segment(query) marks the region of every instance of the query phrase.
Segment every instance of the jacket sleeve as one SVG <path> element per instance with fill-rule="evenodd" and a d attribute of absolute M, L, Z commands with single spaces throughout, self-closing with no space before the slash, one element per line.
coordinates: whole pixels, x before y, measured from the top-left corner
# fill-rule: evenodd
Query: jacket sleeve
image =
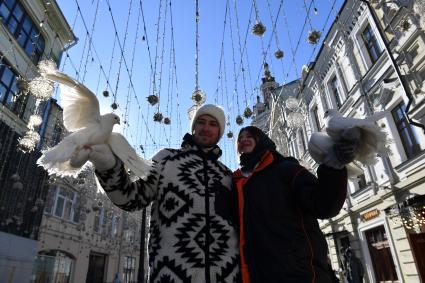
<path fill-rule="evenodd" d="M 127 173 L 121 160 L 117 159 L 116 165 L 109 170 L 95 172 L 99 182 L 111 201 L 120 208 L 127 211 L 132 211 L 141 209 L 149 205 L 157 196 L 159 181 L 162 175 L 162 170 L 165 163 L 168 159 L 171 153 L 168 149 L 163 149 L 156 154 L 152 159 L 153 161 L 153 165 L 146 179 L 139 179 L 136 181 L 131 181 L 129 174 Z"/>
<path fill-rule="evenodd" d="M 293 171 L 294 175 L 292 176 L 291 187 L 292 192 L 295 197 L 297 202 L 304 211 L 308 211 L 313 216 L 320 219 L 326 219 L 337 215 L 342 207 L 346 198 L 347 188 L 347 172 L 345 168 L 341 169 L 334 169 L 322 164 L 318 168 L 316 177 L 303 167 L 298 165 L 298 169 Z"/>

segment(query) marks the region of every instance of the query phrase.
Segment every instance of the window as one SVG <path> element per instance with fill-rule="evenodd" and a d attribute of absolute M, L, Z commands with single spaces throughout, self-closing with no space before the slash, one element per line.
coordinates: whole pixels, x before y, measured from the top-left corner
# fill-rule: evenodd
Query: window
<path fill-rule="evenodd" d="M 94 219 L 94 223 L 93 228 L 94 232 L 101 234 L 103 230 L 105 218 L 104 215 L 104 208 L 101 207 L 96 213 Z"/>
<path fill-rule="evenodd" d="M 312 110 L 314 122 L 317 131 L 320 131 L 321 127 L 318 113 L 318 108 L 319 107 L 315 106 L 314 107 Z"/>
<path fill-rule="evenodd" d="M 374 63 L 377 61 L 382 51 L 382 50 L 370 25 L 368 24 L 365 28 L 362 33 L 362 39 L 369 55 L 371 61 Z"/>
<path fill-rule="evenodd" d="M 342 101 L 341 98 L 342 92 L 341 94 L 339 82 L 336 76 L 334 76 L 331 81 L 330 83 L 330 87 L 333 95 L 334 95 L 337 106 L 339 109 L 342 105 Z"/>
<path fill-rule="evenodd" d="M 35 64 L 40 60 L 45 48 L 45 40 L 37 26 L 26 12 L 21 4 L 15 0 L 0 0 L 0 16 L 2 21 L 12 35 L 14 36 L 18 43 Z"/>
<path fill-rule="evenodd" d="M 32 278 L 31 282 L 56 282 L 67 283 L 71 282 L 71 278 L 74 268 L 75 260 L 71 255 L 59 250 L 51 250 L 49 251 L 43 251 L 39 252 L 34 261 L 32 274 Z"/>
<path fill-rule="evenodd" d="M 76 193 L 71 190 L 60 187 L 57 187 L 55 192 L 54 199 L 54 205 L 49 209 L 44 210 L 48 213 L 52 213 L 55 217 L 56 216 L 60 218 L 78 223 L 79 215 L 76 211 L 76 207 L 78 202 L 78 198 Z"/>
<path fill-rule="evenodd" d="M 16 114 L 21 117 L 24 111 L 24 105 L 26 101 L 26 95 L 18 95 L 17 82 L 16 78 L 18 75 L 12 68 L 8 62 L 3 59 L 0 62 L 0 100 L 1 104 L 7 106 L 10 110 Z"/>
<path fill-rule="evenodd" d="M 395 123 L 406 154 L 407 158 L 411 158 L 417 155 L 421 150 L 417 139 L 414 132 L 413 133 L 412 127 L 408 122 L 404 114 L 406 108 L 403 102 L 402 102 L 392 110 L 392 114 Z"/>
<path fill-rule="evenodd" d="M 358 176 L 358 181 L 357 181 L 359 189 L 363 189 L 366 188 L 367 184 L 366 182 L 366 178 L 364 174 L 360 174 L 362 175 Z"/>
<path fill-rule="evenodd" d="M 123 273 L 124 273 L 124 282 L 126 283 L 135 282 L 136 278 L 135 277 L 135 269 L 136 259 L 133 257 L 125 257 Z"/>

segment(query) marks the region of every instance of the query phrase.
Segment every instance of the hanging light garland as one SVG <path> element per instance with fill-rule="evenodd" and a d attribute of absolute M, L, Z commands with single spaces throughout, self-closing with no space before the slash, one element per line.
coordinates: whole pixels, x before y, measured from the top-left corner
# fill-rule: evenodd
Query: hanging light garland
<path fill-rule="evenodd" d="M 252 28 L 252 32 L 253 34 L 261 37 L 265 33 L 266 29 L 266 28 L 261 21 L 259 16 L 259 12 L 256 4 L 256 0 L 253 0 L 253 3 L 256 15 L 256 22 Z"/>

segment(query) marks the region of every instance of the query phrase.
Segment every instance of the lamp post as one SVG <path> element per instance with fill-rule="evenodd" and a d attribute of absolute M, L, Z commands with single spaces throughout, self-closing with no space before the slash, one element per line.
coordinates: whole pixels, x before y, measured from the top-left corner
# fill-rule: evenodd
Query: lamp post
<path fill-rule="evenodd" d="M 402 75 L 400 71 L 399 67 L 393 55 L 384 33 L 381 26 L 377 16 L 374 10 L 371 5 L 370 1 L 366 0 L 358 0 L 366 4 L 367 8 L 373 19 L 376 25 L 379 34 L 384 44 L 387 53 L 390 59 L 394 69 L 401 83 L 401 85 L 408 98 L 408 102 L 405 110 L 403 114 L 404 114 L 405 118 L 411 125 L 419 127 L 425 132 L 425 125 L 416 121 L 409 117 L 408 113 L 411 105 L 413 101 L 413 96 L 409 87 L 405 79 Z"/>

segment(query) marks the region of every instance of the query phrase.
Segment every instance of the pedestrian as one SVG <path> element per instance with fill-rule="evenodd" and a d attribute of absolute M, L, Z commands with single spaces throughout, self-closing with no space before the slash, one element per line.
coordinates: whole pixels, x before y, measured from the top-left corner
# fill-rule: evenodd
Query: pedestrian
<path fill-rule="evenodd" d="M 348 283 L 362 283 L 363 281 L 364 271 L 363 266 L 361 262 L 355 255 L 352 251 L 350 247 L 347 247 L 343 255 L 344 257 L 344 271 L 346 279 Z"/>
<path fill-rule="evenodd" d="M 258 127 L 248 126 L 240 130 L 237 141 L 237 149 L 240 156 L 240 168 L 234 172 L 233 179 L 237 189 L 239 213 L 241 264 L 243 283 L 258 283 L 267 282 L 292 283 L 306 282 L 331 283 L 327 258 L 327 244 L 325 238 L 320 229 L 317 219 L 325 219 L 337 215 L 343 205 L 347 190 L 347 173 L 345 167 L 341 169 L 335 169 L 323 164 L 319 165 L 316 177 L 305 168 L 293 157 L 285 157 L 277 152 L 274 142 L 262 131 Z M 346 141 L 341 141 L 335 146 L 342 163 L 345 164 L 353 160 L 356 146 L 350 144 Z"/>
<path fill-rule="evenodd" d="M 184 136 L 181 148 L 177 149 L 166 148 L 159 151 L 153 158 L 154 164 L 146 179 L 132 182 L 122 163 L 111 151 L 108 145 L 95 146 L 90 149 L 85 149 L 72 161 L 77 166 L 88 159 L 94 164 L 99 182 L 113 203 L 124 210 L 131 211 L 142 209 L 152 203 L 151 214 L 149 252 L 150 282 L 193 282 L 197 283 L 236 282 L 239 275 L 239 254 L 237 233 L 231 221 L 230 207 L 231 203 L 232 172 L 217 159 L 221 156 L 221 150 L 217 144 L 225 130 L 225 117 L 223 108 L 209 104 L 200 107 L 195 113 L 191 126 L 192 133 Z"/>

